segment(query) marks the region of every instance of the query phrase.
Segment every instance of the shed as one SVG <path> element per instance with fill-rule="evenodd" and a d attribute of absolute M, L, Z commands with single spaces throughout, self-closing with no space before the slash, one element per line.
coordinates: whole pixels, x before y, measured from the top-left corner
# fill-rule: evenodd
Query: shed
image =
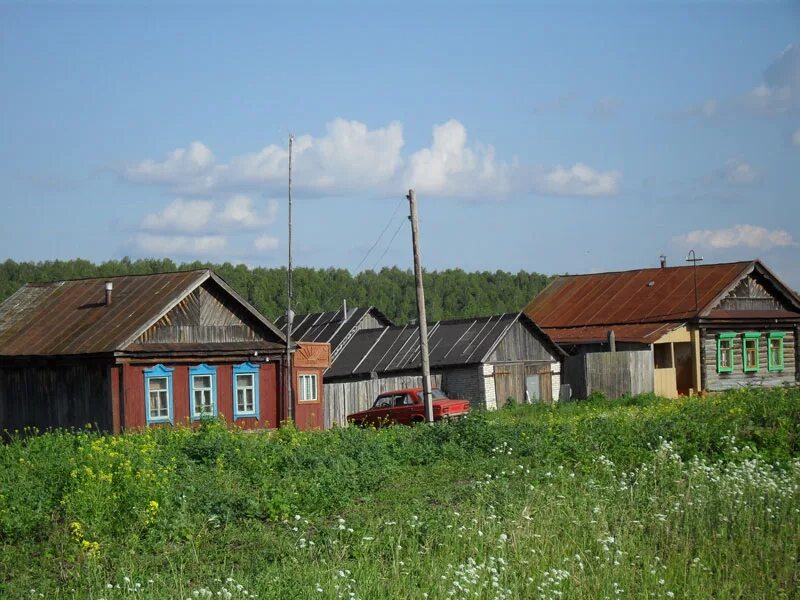
<path fill-rule="evenodd" d="M 560 383 L 561 361 L 565 354 L 533 321 L 519 312 L 468 319 L 436 321 L 428 325 L 430 363 L 433 385 L 441 387 L 449 396 L 468 399 L 475 408 L 493 409 L 504 405 L 510 397 L 519 402 L 530 401 L 549 402 L 558 397 Z M 370 407 L 377 394 L 394 389 L 421 386 L 421 361 L 419 347 L 419 327 L 414 325 L 360 329 L 340 352 L 324 375 L 324 384 L 327 401 L 325 425 L 346 424 L 346 415 Z"/>
<path fill-rule="evenodd" d="M 579 358 L 580 365 L 596 364 L 602 372 L 573 367 L 576 361 L 570 357 L 567 370 L 582 381 L 570 381 L 574 388 L 589 393 L 592 379 L 608 381 L 626 379 L 615 371 L 637 368 L 639 374 L 629 377 L 632 389 L 642 389 L 641 379 L 649 377 L 649 388 L 666 397 L 675 397 L 705 390 L 714 391 L 747 385 L 772 386 L 796 383 L 798 376 L 797 337 L 800 324 L 800 298 L 759 260 L 743 262 L 639 269 L 626 271 L 559 277 L 529 303 L 523 312 L 533 319 L 572 356 L 609 351 L 613 336 L 616 351 L 646 352 L 648 360 L 642 361 L 638 354 L 631 354 L 629 358 L 611 361 L 594 357 Z M 613 396 L 623 387 L 596 388 Z"/>
<path fill-rule="evenodd" d="M 323 408 L 322 373 L 329 364 L 329 344 L 303 343 L 296 348 L 293 375 L 298 393 L 291 403 L 287 401 L 284 361 L 287 341 L 277 328 L 210 269 L 181 272 L 61 281 L 25 285 L 0 305 L 0 430 L 94 425 L 102 430 L 117 432 L 132 428 L 190 422 L 221 415 L 229 422 L 245 428 L 269 428 L 292 416 L 300 428 L 321 428 Z"/>

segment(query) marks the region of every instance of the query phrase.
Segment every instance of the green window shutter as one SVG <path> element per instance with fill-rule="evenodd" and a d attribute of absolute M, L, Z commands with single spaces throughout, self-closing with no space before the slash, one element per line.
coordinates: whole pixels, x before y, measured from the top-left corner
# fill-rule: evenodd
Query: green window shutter
<path fill-rule="evenodd" d="M 729 372 L 733 372 L 733 362 L 734 358 L 733 347 L 734 339 L 736 334 L 732 332 L 722 332 L 717 337 L 717 371 L 721 373 Z"/>
<path fill-rule="evenodd" d="M 785 332 L 770 332 L 768 335 L 768 371 L 784 371 L 784 338 L 786 334 Z"/>
<path fill-rule="evenodd" d="M 746 372 L 757 372 L 760 368 L 759 345 L 759 339 L 762 333 L 756 332 L 745 332 L 743 335 L 742 347 L 743 353 L 743 370 Z"/>

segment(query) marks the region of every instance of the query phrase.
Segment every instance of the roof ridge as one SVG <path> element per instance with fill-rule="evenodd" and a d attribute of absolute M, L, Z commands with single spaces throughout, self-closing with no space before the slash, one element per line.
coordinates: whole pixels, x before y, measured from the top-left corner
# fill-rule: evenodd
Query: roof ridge
<path fill-rule="evenodd" d="M 201 269 L 190 269 L 171 271 L 164 271 L 153 273 L 141 273 L 118 275 L 83 277 L 68 279 L 54 280 L 39 282 L 26 282 L 23 287 L 43 287 L 51 285 L 98 280 L 104 281 L 123 278 L 148 277 L 163 275 L 168 275 L 197 273 L 212 272 L 211 268 L 205 268 Z"/>

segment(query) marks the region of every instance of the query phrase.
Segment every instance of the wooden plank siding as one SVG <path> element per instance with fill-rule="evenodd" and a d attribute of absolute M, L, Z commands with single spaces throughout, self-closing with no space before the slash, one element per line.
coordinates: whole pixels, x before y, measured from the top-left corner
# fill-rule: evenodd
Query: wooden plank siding
<path fill-rule="evenodd" d="M 541 341 L 538 335 L 534 334 L 519 319 L 511 325 L 486 362 L 491 363 L 514 362 L 524 361 L 531 362 L 540 361 L 547 362 L 558 361 L 558 357 L 554 356 Z"/>
<path fill-rule="evenodd" d="M 47 361 L 19 364 L 10 363 L 0 366 L 0 430 L 20 430 L 27 427 L 35 427 L 39 429 L 78 427 L 91 424 L 104 431 L 113 430 L 110 369 L 108 363 L 84 360 L 79 362 Z"/>
<path fill-rule="evenodd" d="M 396 389 L 415 388 L 422 386 L 422 378 L 418 375 L 401 375 L 399 376 L 330 383 L 324 383 L 324 425 L 326 429 L 335 426 L 346 426 L 346 415 L 370 408 L 378 394 Z M 431 386 L 436 387 L 441 387 L 442 373 L 431 373 Z"/>
<path fill-rule="evenodd" d="M 572 386 L 573 399 L 585 399 L 595 391 L 600 392 L 610 398 L 619 398 L 623 396 L 654 392 L 654 371 L 652 354 L 648 349 L 638 351 L 606 352 L 589 353 L 567 358 L 565 362 L 565 378 Z"/>
<path fill-rule="evenodd" d="M 228 296 L 222 293 L 213 281 L 207 281 L 188 295 L 162 318 L 139 337 L 133 344 L 243 342 L 263 339 L 262 327 Z"/>
<path fill-rule="evenodd" d="M 736 331 L 737 335 L 733 339 L 733 371 L 729 373 L 718 373 L 717 368 L 717 331 L 706 331 L 702 341 L 702 354 L 701 361 L 704 377 L 705 389 L 709 391 L 719 391 L 747 386 L 778 386 L 786 384 L 794 384 L 796 380 L 797 353 L 795 331 L 791 329 L 786 329 L 784 340 L 784 369 L 780 371 L 768 371 L 768 331 L 762 331 L 758 346 L 759 350 L 759 370 L 754 372 L 744 372 L 743 365 L 743 342 L 742 331 Z"/>

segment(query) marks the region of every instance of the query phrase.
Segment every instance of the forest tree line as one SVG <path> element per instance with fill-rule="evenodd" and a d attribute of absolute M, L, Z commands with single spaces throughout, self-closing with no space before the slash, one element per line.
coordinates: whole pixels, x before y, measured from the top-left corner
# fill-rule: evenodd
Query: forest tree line
<path fill-rule="evenodd" d="M 178 264 L 169 259 L 135 259 L 125 258 L 96 264 L 82 259 L 64 261 L 18 262 L 9 259 L 0 264 L 0 301 L 4 300 L 26 283 L 82 278 L 142 274 L 209 268 L 213 270 L 267 317 L 274 320 L 285 311 L 287 291 L 287 274 L 285 268 L 249 268 L 245 265 L 219 264 L 196 262 Z M 293 270 L 294 309 L 297 314 L 338 309 L 346 298 L 349 307 L 375 306 L 396 323 L 403 324 L 416 317 L 415 289 L 413 271 L 388 266 L 378 271 L 367 270 L 354 274 L 345 269 L 332 268 L 318 269 L 301 267 Z M 459 268 L 439 271 L 426 271 L 424 277 L 428 320 L 453 319 L 519 311 L 553 279 L 546 275 L 521 271 L 513 273 L 503 271 L 465 272 Z"/>

